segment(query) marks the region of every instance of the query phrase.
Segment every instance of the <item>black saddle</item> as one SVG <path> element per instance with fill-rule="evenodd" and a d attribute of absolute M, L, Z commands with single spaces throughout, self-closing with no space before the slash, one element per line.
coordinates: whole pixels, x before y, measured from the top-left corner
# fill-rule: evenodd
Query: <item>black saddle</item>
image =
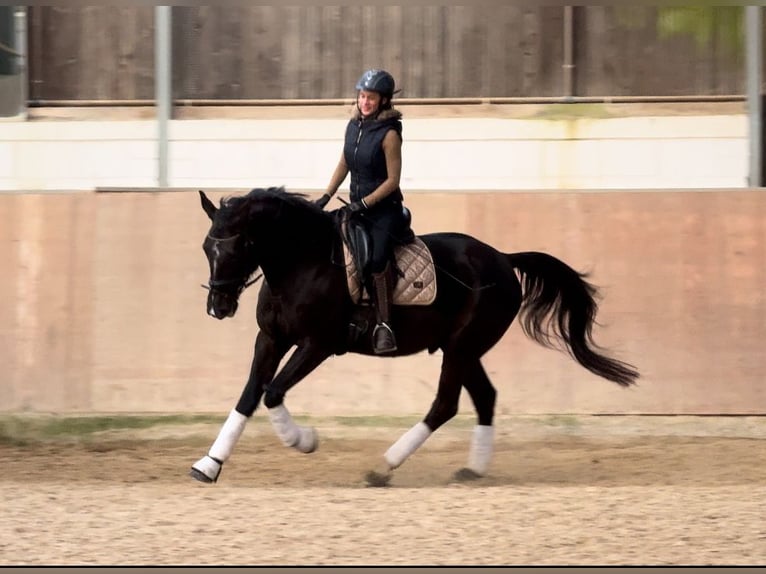
<path fill-rule="evenodd" d="M 367 277 L 371 253 L 371 238 L 365 226 L 361 224 L 358 218 L 347 218 L 346 231 L 343 239 L 348 245 L 353 258 L 356 268 L 360 273 L 362 277 Z M 410 211 L 406 206 L 402 205 L 402 225 L 394 240 L 397 245 L 404 245 L 414 241 L 415 235 L 411 227 L 412 216 Z"/>

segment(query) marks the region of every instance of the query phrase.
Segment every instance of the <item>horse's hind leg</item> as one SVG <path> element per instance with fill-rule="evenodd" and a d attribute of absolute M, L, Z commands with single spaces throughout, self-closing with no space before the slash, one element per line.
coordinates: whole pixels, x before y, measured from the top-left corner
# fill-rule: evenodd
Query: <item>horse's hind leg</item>
<path fill-rule="evenodd" d="M 415 425 L 397 440 L 384 454 L 386 469 L 384 473 L 372 472 L 367 474 L 367 483 L 374 486 L 383 486 L 388 483 L 391 471 L 397 468 L 425 442 L 433 432 L 456 415 L 458 411 L 464 358 L 458 354 L 445 352 L 442 363 L 442 367 L 437 394 L 426 417 Z"/>
<path fill-rule="evenodd" d="M 471 480 L 485 475 L 493 454 L 494 432 L 493 420 L 497 393 L 490 381 L 479 359 L 466 367 L 466 375 L 463 384 L 470 396 L 476 410 L 478 419 L 472 435 L 467 466 L 456 473 L 455 478 L 459 480 Z"/>

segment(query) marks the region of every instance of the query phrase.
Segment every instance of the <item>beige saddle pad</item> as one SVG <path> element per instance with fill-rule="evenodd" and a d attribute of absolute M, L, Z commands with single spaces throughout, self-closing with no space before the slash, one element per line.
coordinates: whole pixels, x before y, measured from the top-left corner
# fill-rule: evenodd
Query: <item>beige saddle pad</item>
<path fill-rule="evenodd" d="M 395 280 L 393 299 L 393 303 L 399 305 L 430 305 L 436 297 L 436 280 L 433 259 L 429 249 L 420 238 L 416 237 L 413 241 L 407 244 L 395 247 L 394 252 L 396 263 L 394 272 Z M 349 291 L 353 302 L 358 304 L 368 296 L 359 276 L 352 256 L 348 246 L 344 243 L 344 255 Z"/>

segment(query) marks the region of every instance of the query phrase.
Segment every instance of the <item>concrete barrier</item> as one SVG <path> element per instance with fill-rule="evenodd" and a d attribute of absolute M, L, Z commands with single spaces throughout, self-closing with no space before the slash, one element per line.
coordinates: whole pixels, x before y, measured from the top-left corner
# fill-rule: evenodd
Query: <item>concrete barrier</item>
<path fill-rule="evenodd" d="M 520 105 L 506 110 L 461 109 L 462 116 L 442 117 L 405 109 L 403 187 L 408 190 L 475 190 L 674 188 L 746 187 L 748 166 L 747 115 L 741 111 L 716 114 L 658 115 L 650 108 L 642 115 L 619 117 L 557 116 L 544 108 L 537 117 L 518 117 Z M 301 111 L 267 110 L 258 118 L 175 119 L 169 123 L 169 186 L 176 187 L 248 188 L 284 185 L 290 188 L 324 189 L 340 154 L 348 109 L 313 109 Z M 150 115 L 149 119 L 77 120 L 38 118 L 28 122 L 3 122 L 0 127 L 0 189 L 85 190 L 101 187 L 149 187 L 157 185 L 157 125 Z"/>
<path fill-rule="evenodd" d="M 470 233 L 506 252 L 537 250 L 551 253 L 578 269 L 589 272 L 603 294 L 596 340 L 638 366 L 644 376 L 637 388 L 625 390 L 589 374 L 566 355 L 541 348 L 525 337 L 516 323 L 483 361 L 499 392 L 499 413 L 766 413 L 766 355 L 762 349 L 766 334 L 766 194 L 760 190 L 726 189 L 700 192 L 678 191 L 465 193 L 424 191 L 407 195 L 417 233 L 449 230 Z M 209 224 L 196 193 L 124 193 L 0 194 L 0 255 L 4 264 L 0 295 L 0 410 L 7 412 L 227 412 L 236 402 L 248 372 L 257 327 L 255 323 L 256 290 L 245 292 L 236 318 L 219 322 L 205 315 L 207 264 L 200 246 Z M 322 415 L 425 414 L 435 394 L 441 355 L 420 354 L 395 360 L 352 356 L 333 357 L 288 394 L 288 404 L 293 412 Z M 463 396 L 461 412 L 472 411 Z"/>

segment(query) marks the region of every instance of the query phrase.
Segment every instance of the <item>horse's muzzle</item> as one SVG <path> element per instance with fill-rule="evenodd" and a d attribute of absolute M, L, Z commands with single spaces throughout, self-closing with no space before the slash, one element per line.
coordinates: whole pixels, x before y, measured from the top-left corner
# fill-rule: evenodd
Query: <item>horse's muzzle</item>
<path fill-rule="evenodd" d="M 217 319 L 221 320 L 225 318 L 234 316 L 238 307 L 238 302 L 236 298 L 228 294 L 217 292 L 211 290 L 207 299 L 207 311 L 208 315 Z"/>

